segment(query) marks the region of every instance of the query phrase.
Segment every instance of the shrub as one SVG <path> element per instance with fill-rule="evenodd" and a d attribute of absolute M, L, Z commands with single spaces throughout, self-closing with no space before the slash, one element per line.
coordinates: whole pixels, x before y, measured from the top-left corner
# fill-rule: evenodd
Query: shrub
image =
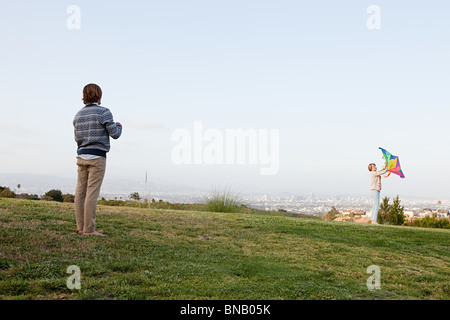
<path fill-rule="evenodd" d="M 63 202 L 75 203 L 74 202 L 75 196 L 71 194 L 67 193 L 68 194 L 65 194 L 61 197 L 63 197 Z"/>
<path fill-rule="evenodd" d="M 334 220 L 338 215 L 339 217 L 339 211 L 336 210 L 334 206 L 333 206 L 331 210 L 324 214 L 322 218 L 325 220 L 330 221 Z"/>
<path fill-rule="evenodd" d="M 31 200 L 40 200 L 39 196 L 35 194 L 22 193 L 16 196 L 16 197 L 20 199 Z"/>
<path fill-rule="evenodd" d="M 414 221 L 407 222 L 403 225 L 417 227 L 433 228 L 437 228 L 450 229 L 450 220 L 447 218 L 427 217 L 423 217 L 425 218 L 417 219 L 412 220 Z"/>
<path fill-rule="evenodd" d="M 8 188 L 6 187 L 0 187 L 0 197 L 7 198 L 15 198 L 16 196 L 16 194 Z"/>
<path fill-rule="evenodd" d="M 221 192 L 214 191 L 211 195 L 205 197 L 206 205 L 209 211 L 214 212 L 222 212 L 227 213 L 234 212 L 238 212 L 241 210 L 242 200 L 238 195 L 233 193 L 228 190 Z"/>
<path fill-rule="evenodd" d="M 134 192 L 130 194 L 129 197 L 131 199 L 137 201 L 139 201 L 141 198 L 138 192 Z"/>
<path fill-rule="evenodd" d="M 45 194 L 41 196 L 40 200 L 43 201 L 54 201 L 53 198 Z"/>
<path fill-rule="evenodd" d="M 404 218 L 404 213 L 403 215 L 404 207 L 400 205 L 400 200 L 398 195 L 393 201 L 393 203 L 389 205 L 389 198 L 387 197 L 383 198 L 377 219 L 377 222 L 381 224 L 399 225 L 403 225 L 405 219 Z"/>
<path fill-rule="evenodd" d="M 61 191 L 56 189 L 53 189 L 44 194 L 47 197 L 52 199 L 49 201 L 55 201 L 62 202 L 64 201 L 63 196 Z"/>

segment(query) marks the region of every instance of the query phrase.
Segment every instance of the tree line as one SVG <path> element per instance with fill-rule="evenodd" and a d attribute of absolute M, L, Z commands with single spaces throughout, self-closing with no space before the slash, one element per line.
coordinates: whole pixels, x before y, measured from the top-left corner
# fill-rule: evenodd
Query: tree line
<path fill-rule="evenodd" d="M 69 202 L 74 203 L 75 196 L 69 193 L 64 194 L 58 189 L 51 189 L 41 196 L 35 194 L 21 193 L 17 194 L 8 187 L 0 186 L 0 198 L 13 198 L 31 200 L 41 200 L 50 201 L 65 202 Z M 20 185 L 17 186 L 20 188 Z"/>

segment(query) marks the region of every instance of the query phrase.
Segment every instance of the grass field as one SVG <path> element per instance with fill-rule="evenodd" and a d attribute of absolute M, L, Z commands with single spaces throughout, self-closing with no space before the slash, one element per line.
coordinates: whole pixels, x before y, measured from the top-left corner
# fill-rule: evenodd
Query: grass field
<path fill-rule="evenodd" d="M 106 238 L 81 236 L 76 234 L 73 204 L 41 201 L 32 201 L 0 198 L 0 299 L 290 299 L 450 299 L 450 230 L 370 225 L 347 222 L 327 222 L 323 220 L 250 214 L 163 210 L 99 206 L 97 217 L 97 230 L 107 234 Z M 381 289 L 369 291 L 367 287 L 367 268 L 372 265 L 380 266 L 381 273 Z M 68 289 L 66 283 L 68 277 L 67 268 L 75 264 L 81 269 L 81 289 Z"/>

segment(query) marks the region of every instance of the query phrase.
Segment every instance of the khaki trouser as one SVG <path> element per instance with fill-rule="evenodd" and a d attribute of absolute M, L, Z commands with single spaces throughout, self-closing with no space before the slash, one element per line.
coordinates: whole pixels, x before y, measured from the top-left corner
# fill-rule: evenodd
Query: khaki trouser
<path fill-rule="evenodd" d="M 95 231 L 95 218 L 97 205 L 97 201 L 104 176 L 106 168 L 106 158 L 102 157 L 92 160 L 85 160 L 77 157 L 78 177 L 75 198 L 75 210 L 77 229 L 86 233 L 90 233 Z"/>

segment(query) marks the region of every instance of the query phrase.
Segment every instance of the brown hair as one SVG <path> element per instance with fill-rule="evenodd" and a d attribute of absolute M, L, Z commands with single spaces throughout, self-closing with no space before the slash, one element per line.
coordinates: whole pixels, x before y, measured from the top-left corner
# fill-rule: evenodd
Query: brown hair
<path fill-rule="evenodd" d="M 102 95 L 102 91 L 100 87 L 98 85 L 94 84 L 90 84 L 86 85 L 83 90 L 83 100 L 84 104 L 99 103 L 101 99 Z"/>
<path fill-rule="evenodd" d="M 368 170 L 371 171 L 372 171 L 372 166 L 376 164 L 372 163 L 370 163 L 368 166 Z"/>

